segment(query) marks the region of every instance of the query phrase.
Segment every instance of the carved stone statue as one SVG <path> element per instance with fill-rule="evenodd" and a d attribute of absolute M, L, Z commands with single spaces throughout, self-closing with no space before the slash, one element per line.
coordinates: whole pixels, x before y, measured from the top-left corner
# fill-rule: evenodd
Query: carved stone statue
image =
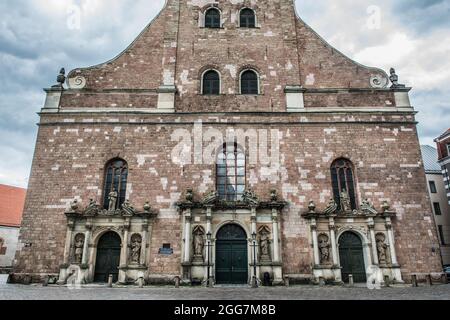
<path fill-rule="evenodd" d="M 383 212 L 388 212 L 390 210 L 390 206 L 388 202 L 386 201 L 384 201 L 382 205 L 382 208 Z"/>
<path fill-rule="evenodd" d="M 327 235 L 323 234 L 321 234 L 318 238 L 319 243 L 320 261 L 321 264 L 325 264 L 329 262 L 330 260 L 330 247 L 329 238 Z"/>
<path fill-rule="evenodd" d="M 376 246 L 378 254 L 378 259 L 380 264 L 386 264 L 388 263 L 387 254 L 387 249 L 388 247 L 386 243 L 385 242 L 385 235 L 381 233 L 378 233 L 376 237 Z"/>
<path fill-rule="evenodd" d="M 204 235 L 205 233 L 202 227 L 198 226 L 194 228 L 193 235 L 193 241 L 194 257 L 194 261 L 203 261 L 203 254 L 205 243 Z"/>
<path fill-rule="evenodd" d="M 137 234 L 134 234 L 131 238 L 131 263 L 136 264 L 140 264 L 141 251 L 142 245 L 142 239 L 141 235 Z"/>
<path fill-rule="evenodd" d="M 95 200 L 94 199 L 90 199 L 90 201 L 87 207 L 86 208 L 84 213 L 88 215 L 96 215 L 94 214 L 98 213 L 99 208 Z"/>
<path fill-rule="evenodd" d="M 113 191 L 110 192 L 108 196 L 109 204 L 108 210 L 111 211 L 112 211 L 116 210 L 117 206 L 118 193 L 117 192 L 114 188 Z"/>
<path fill-rule="evenodd" d="M 263 226 L 262 228 L 261 226 L 259 233 L 260 237 L 259 241 L 260 253 L 260 257 L 261 261 L 269 261 L 271 260 L 270 249 L 270 240 L 269 235 L 270 237 L 270 232 L 267 226 Z"/>
<path fill-rule="evenodd" d="M 218 199 L 218 195 L 217 191 L 212 191 L 206 195 L 202 201 L 204 205 L 210 205 L 214 204 L 217 200 Z"/>
<path fill-rule="evenodd" d="M 340 198 L 341 210 L 343 212 L 350 212 L 352 211 L 351 206 L 350 198 L 348 193 L 344 188 L 340 194 Z"/>
<path fill-rule="evenodd" d="M 136 211 L 134 207 L 131 204 L 128 198 L 122 205 L 122 208 L 126 213 L 130 215 L 134 215 Z"/>
<path fill-rule="evenodd" d="M 278 197 L 277 190 L 273 189 L 271 191 L 271 202 L 276 202 L 278 201 Z"/>
<path fill-rule="evenodd" d="M 65 82 L 66 79 L 65 74 L 65 69 L 63 68 L 61 68 L 56 80 L 57 80 L 57 84 L 51 87 L 56 88 L 63 88 L 63 86 Z"/>
<path fill-rule="evenodd" d="M 70 207 L 72 211 L 72 212 L 76 212 L 79 208 L 79 204 L 77 199 L 75 199 L 70 203 Z"/>
<path fill-rule="evenodd" d="M 310 201 L 308 207 L 310 213 L 315 213 L 316 209 L 316 205 L 315 205 L 314 201 Z"/>
<path fill-rule="evenodd" d="M 146 213 L 149 213 L 151 209 L 151 206 L 149 202 L 148 201 L 144 204 L 143 208 Z"/>
<path fill-rule="evenodd" d="M 367 199 L 363 200 L 361 207 L 362 212 L 365 214 L 377 214 L 377 212 L 373 206 L 369 201 L 370 200 Z"/>
<path fill-rule="evenodd" d="M 247 204 L 251 206 L 256 206 L 259 204 L 259 200 L 256 194 L 251 190 L 245 190 L 242 197 L 243 201 Z"/>
<path fill-rule="evenodd" d="M 185 198 L 187 202 L 193 202 L 194 197 L 193 192 L 193 191 L 190 187 L 189 190 L 188 188 L 186 192 L 186 196 Z"/>
<path fill-rule="evenodd" d="M 331 198 L 327 207 L 324 211 L 325 216 L 326 215 L 330 215 L 336 213 L 337 209 L 338 209 L 338 205 L 337 204 L 333 198 Z"/>
<path fill-rule="evenodd" d="M 82 262 L 84 248 L 85 236 L 82 234 L 78 234 L 75 236 L 74 243 L 74 263 L 79 264 L 83 263 Z"/>

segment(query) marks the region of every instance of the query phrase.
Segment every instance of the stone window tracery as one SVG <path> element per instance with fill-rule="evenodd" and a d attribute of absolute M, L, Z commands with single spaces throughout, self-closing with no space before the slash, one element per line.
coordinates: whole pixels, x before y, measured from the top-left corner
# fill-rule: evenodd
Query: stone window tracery
<path fill-rule="evenodd" d="M 346 159 L 342 158 L 334 161 L 331 167 L 331 174 L 334 199 L 339 208 L 341 209 L 341 194 L 347 194 L 349 198 L 350 202 L 351 209 L 353 210 L 357 209 L 357 203 L 355 191 L 355 185 L 353 167 L 352 163 Z"/>
<path fill-rule="evenodd" d="M 128 173 L 128 167 L 127 162 L 121 159 L 113 159 L 107 163 L 105 168 L 104 199 L 103 203 L 104 209 L 113 210 L 119 209 L 126 199 L 126 192 Z"/>
<path fill-rule="evenodd" d="M 245 154 L 241 148 L 235 143 L 230 143 L 228 144 L 224 144 L 222 150 L 218 155 L 217 164 L 217 189 L 220 200 L 233 201 L 241 201 L 245 190 L 246 166 L 246 159 Z"/>

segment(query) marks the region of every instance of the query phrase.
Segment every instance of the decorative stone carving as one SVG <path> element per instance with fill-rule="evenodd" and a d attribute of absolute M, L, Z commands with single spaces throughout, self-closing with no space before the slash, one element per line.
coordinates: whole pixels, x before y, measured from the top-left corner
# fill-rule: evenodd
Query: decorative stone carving
<path fill-rule="evenodd" d="M 398 82 L 399 78 L 394 68 L 391 68 L 390 71 L 391 77 L 390 75 L 390 80 L 392 83 L 391 89 L 392 88 L 405 88 L 405 85 L 399 84 Z"/>
<path fill-rule="evenodd" d="M 270 238 L 270 234 L 271 234 L 270 230 L 267 226 L 263 226 L 258 230 L 259 236 L 260 257 L 261 262 L 262 261 L 271 261 Z"/>
<path fill-rule="evenodd" d="M 193 202 L 194 198 L 193 189 L 189 188 L 190 189 L 187 189 L 185 198 L 187 202 Z"/>
<path fill-rule="evenodd" d="M 376 236 L 376 246 L 378 254 L 378 259 L 380 264 L 384 265 L 388 263 L 388 255 L 387 251 L 388 247 L 386 243 L 385 244 L 386 236 L 382 233 L 378 233 Z"/>
<path fill-rule="evenodd" d="M 377 215 L 377 213 L 378 213 L 374 207 L 369 201 L 370 200 L 366 199 L 362 201 L 361 209 L 363 214 L 372 214 Z"/>
<path fill-rule="evenodd" d="M 77 199 L 74 199 L 70 204 L 70 209 L 74 212 L 78 211 L 79 207 L 79 204 Z"/>
<path fill-rule="evenodd" d="M 194 257 L 194 261 L 200 262 L 204 261 L 203 257 L 203 253 L 205 244 L 205 240 L 204 238 L 205 232 L 202 226 L 196 226 L 193 231 L 193 241 Z"/>
<path fill-rule="evenodd" d="M 122 208 L 125 213 L 129 215 L 134 215 L 136 212 L 135 208 L 132 206 L 128 198 L 122 205 Z"/>
<path fill-rule="evenodd" d="M 212 205 L 216 203 L 218 199 L 218 192 L 216 191 L 212 191 L 206 195 L 203 199 L 202 203 L 205 205 Z"/>
<path fill-rule="evenodd" d="M 273 189 L 271 191 L 271 202 L 276 202 L 278 201 L 278 197 L 277 190 Z"/>
<path fill-rule="evenodd" d="M 383 213 L 388 212 L 390 210 L 390 206 L 388 202 L 386 201 L 384 201 L 382 205 L 382 207 Z"/>
<path fill-rule="evenodd" d="M 348 192 L 344 189 L 343 189 L 340 194 L 340 208 L 342 212 L 352 212 L 350 199 Z"/>
<path fill-rule="evenodd" d="M 321 264 L 325 264 L 329 263 L 330 259 L 330 249 L 331 245 L 330 244 L 328 235 L 324 234 L 320 234 L 318 238 L 319 245 L 320 261 Z"/>
<path fill-rule="evenodd" d="M 93 215 L 97 214 L 99 210 L 99 206 L 98 205 L 94 199 L 90 199 L 90 203 L 89 204 L 85 210 L 84 213 L 87 215 Z"/>
<path fill-rule="evenodd" d="M 242 196 L 243 202 L 251 206 L 258 206 L 259 204 L 259 199 L 255 193 L 251 190 L 245 190 Z"/>
<path fill-rule="evenodd" d="M 117 206 L 118 193 L 114 188 L 113 191 L 110 192 L 108 196 L 109 204 L 108 211 L 112 211 L 116 210 Z"/>
<path fill-rule="evenodd" d="M 330 215 L 336 213 L 338 209 L 338 206 L 334 199 L 330 199 L 329 203 L 326 209 L 324 210 L 324 214 L 326 215 Z"/>
<path fill-rule="evenodd" d="M 309 212 L 310 213 L 315 213 L 316 209 L 316 205 L 315 205 L 314 201 L 310 201 L 308 206 Z"/>
<path fill-rule="evenodd" d="M 144 204 L 143 208 L 145 213 L 150 213 L 151 209 L 151 206 L 149 202 L 148 201 Z"/>
<path fill-rule="evenodd" d="M 388 84 L 388 79 L 380 74 L 375 74 L 377 75 L 372 75 L 370 78 L 370 83 L 371 87 L 376 88 L 385 88 Z"/>
<path fill-rule="evenodd" d="M 80 233 L 81 234 L 77 234 L 74 239 L 74 248 L 73 263 L 77 264 L 81 264 L 82 262 L 83 254 L 85 239 L 85 235 Z"/>
<path fill-rule="evenodd" d="M 56 80 L 58 84 L 57 84 L 51 87 L 54 88 L 58 88 L 63 89 L 63 85 L 64 85 L 66 79 L 65 74 L 65 69 L 63 68 L 61 68 Z"/>
<path fill-rule="evenodd" d="M 142 247 L 142 236 L 139 234 L 133 234 L 131 238 L 131 245 L 130 260 L 132 264 L 140 264 L 141 251 Z"/>
<path fill-rule="evenodd" d="M 69 88 L 72 89 L 83 89 L 86 85 L 86 78 L 82 76 L 75 76 L 77 77 L 69 78 L 68 80 Z"/>

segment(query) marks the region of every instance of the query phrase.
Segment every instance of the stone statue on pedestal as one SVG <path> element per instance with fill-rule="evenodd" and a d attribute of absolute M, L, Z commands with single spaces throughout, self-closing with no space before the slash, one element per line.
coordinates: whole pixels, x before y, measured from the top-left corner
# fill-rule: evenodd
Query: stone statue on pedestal
<path fill-rule="evenodd" d="M 205 233 L 202 227 L 198 226 L 194 228 L 193 235 L 193 245 L 194 257 L 194 261 L 203 262 L 203 254 L 205 243 L 204 235 Z"/>
<path fill-rule="evenodd" d="M 350 199 L 348 192 L 344 189 L 343 189 L 340 194 L 340 199 L 341 211 L 344 212 L 352 212 Z"/>
<path fill-rule="evenodd" d="M 387 254 L 387 249 L 388 247 L 385 242 L 385 235 L 380 233 L 376 235 L 376 246 L 378 254 L 378 259 L 380 264 L 386 264 L 388 263 Z"/>
<path fill-rule="evenodd" d="M 111 211 L 112 211 L 116 210 L 117 206 L 118 193 L 117 192 L 114 188 L 113 191 L 110 192 L 108 196 L 109 204 L 108 210 Z"/>
<path fill-rule="evenodd" d="M 83 263 L 82 262 L 83 253 L 84 249 L 85 236 L 82 234 L 78 234 L 75 236 L 74 247 L 74 263 L 79 264 Z"/>
<path fill-rule="evenodd" d="M 323 234 L 321 234 L 318 239 L 319 241 L 320 262 L 321 264 L 325 264 L 329 262 L 330 258 L 330 247 L 329 238 L 327 235 Z"/>
<path fill-rule="evenodd" d="M 138 234 L 134 234 L 131 239 L 131 263 L 136 264 L 140 264 L 140 260 L 142 244 L 142 237 Z"/>

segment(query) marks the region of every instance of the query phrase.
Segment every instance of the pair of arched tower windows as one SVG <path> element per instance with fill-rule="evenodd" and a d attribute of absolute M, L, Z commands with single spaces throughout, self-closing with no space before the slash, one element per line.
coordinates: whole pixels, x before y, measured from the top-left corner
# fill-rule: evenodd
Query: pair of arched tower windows
<path fill-rule="evenodd" d="M 256 16 L 254 10 L 247 8 L 245 8 L 240 11 L 239 26 L 243 28 L 256 28 Z M 205 28 L 221 28 L 221 12 L 215 8 L 211 8 L 206 11 L 205 16 Z"/>
<path fill-rule="evenodd" d="M 235 143 L 224 144 L 217 157 L 216 172 L 216 186 L 220 199 L 228 201 L 236 201 L 241 200 L 246 187 L 246 156 L 244 150 Z M 109 206 L 109 200 L 111 192 L 117 192 L 116 210 L 126 201 L 126 193 L 128 173 L 128 166 L 127 162 L 121 159 L 113 159 L 107 163 L 105 170 L 103 207 L 107 210 Z M 331 166 L 331 176 L 333 193 L 335 202 L 340 206 L 340 195 L 345 191 L 349 196 L 352 211 L 357 208 L 357 201 L 353 165 L 349 160 L 342 158 L 334 161 Z"/>
<path fill-rule="evenodd" d="M 240 94 L 255 95 L 259 95 L 259 77 L 257 73 L 253 70 L 246 70 L 241 73 L 240 78 Z M 221 83 L 220 74 L 215 70 L 208 70 L 203 74 L 202 83 L 202 95 L 221 95 Z"/>

